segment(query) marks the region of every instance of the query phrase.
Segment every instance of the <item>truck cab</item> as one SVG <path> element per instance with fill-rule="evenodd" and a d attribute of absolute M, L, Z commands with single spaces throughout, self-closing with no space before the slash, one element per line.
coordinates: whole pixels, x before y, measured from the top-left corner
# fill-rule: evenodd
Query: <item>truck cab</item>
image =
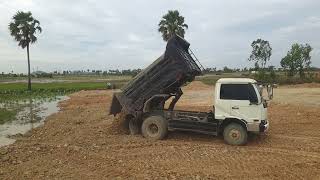
<path fill-rule="evenodd" d="M 230 144 L 246 144 L 247 132 L 259 133 L 266 132 L 269 127 L 269 123 L 267 117 L 267 103 L 265 99 L 263 99 L 262 92 L 259 87 L 256 81 L 252 79 L 246 78 L 223 78 L 216 81 L 215 92 L 215 100 L 214 98 L 215 106 L 214 111 L 215 119 L 219 121 L 221 131 L 223 131 L 225 140 Z M 239 131 L 239 127 L 228 130 L 227 126 L 233 125 L 231 124 L 237 124 L 241 126 Z M 240 137 L 242 133 L 244 137 L 238 142 L 233 142 Z M 269 97 L 273 95 L 270 94 Z"/>
<path fill-rule="evenodd" d="M 235 119 L 239 121 L 243 122 L 248 132 L 263 132 L 268 130 L 269 124 L 267 118 L 267 103 L 263 98 L 260 92 L 259 87 L 256 81 L 252 79 L 244 78 L 223 78 L 216 81 L 215 92 L 215 111 L 214 109 L 215 119 L 221 120 L 230 119 Z"/>

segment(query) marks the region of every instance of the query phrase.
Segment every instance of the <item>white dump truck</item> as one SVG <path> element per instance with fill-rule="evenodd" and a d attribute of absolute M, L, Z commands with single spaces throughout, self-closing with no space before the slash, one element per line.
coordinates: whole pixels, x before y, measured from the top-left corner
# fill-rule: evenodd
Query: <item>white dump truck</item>
<path fill-rule="evenodd" d="M 263 98 L 261 89 L 255 80 L 247 78 L 222 78 L 217 81 L 215 87 L 215 94 L 213 98 L 215 103 L 210 112 L 187 111 L 177 110 L 173 108 L 183 93 L 181 88 L 185 83 L 194 80 L 194 77 L 201 74 L 201 70 L 198 65 L 189 52 L 189 43 L 179 36 L 175 36 L 168 41 L 166 52 L 153 63 L 122 88 L 121 92 L 114 94 L 112 105 L 109 113 L 115 115 L 121 112 L 125 114 L 126 120 L 131 133 L 136 134 L 141 132 L 144 137 L 153 140 L 159 140 L 165 138 L 169 131 L 190 131 L 218 136 L 222 135 L 226 143 L 233 145 L 243 145 L 247 143 L 248 132 L 261 133 L 265 132 L 269 129 L 269 124 L 267 116 L 267 101 Z M 268 88 L 268 96 L 272 97 L 273 90 Z M 169 107 L 165 108 L 166 101 L 172 100 Z"/>

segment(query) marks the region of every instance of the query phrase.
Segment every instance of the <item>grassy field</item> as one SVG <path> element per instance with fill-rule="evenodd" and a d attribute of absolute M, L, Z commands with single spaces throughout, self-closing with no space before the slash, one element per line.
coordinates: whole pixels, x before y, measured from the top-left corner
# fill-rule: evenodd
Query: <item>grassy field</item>
<path fill-rule="evenodd" d="M 108 89 L 107 88 L 107 86 L 106 82 L 52 82 L 48 83 L 32 83 L 32 92 L 30 92 L 26 91 L 27 87 L 27 83 L 1 83 L 0 86 L 0 99 L 2 99 L 6 97 L 4 96 L 11 95 L 35 95 L 39 93 L 63 93 L 74 92 L 82 90 Z M 114 87 L 115 88 L 119 88 L 128 81 L 124 80 L 114 80 L 112 81 L 107 81 L 110 82 Z"/>
<path fill-rule="evenodd" d="M 9 110 L 4 108 L 0 108 L 0 124 L 3 124 L 5 122 L 10 121 L 14 119 L 17 113 L 17 111 L 15 110 Z"/>
<path fill-rule="evenodd" d="M 92 89 L 104 88 L 106 87 L 106 83 L 100 82 L 70 82 L 72 83 L 64 82 L 54 82 L 52 83 L 32 83 L 32 89 L 33 91 L 42 90 L 56 90 L 60 89 L 69 90 L 73 90 Z M 0 92 L 17 91 L 25 91 L 27 87 L 27 84 L 25 83 L 4 83 L 6 84 L 1 84 L 0 88 Z"/>
<path fill-rule="evenodd" d="M 32 86 L 32 91 L 30 92 L 26 90 L 27 88 L 27 84 L 25 83 L 4 83 L 0 85 L 0 101 L 12 101 L 24 99 L 24 98 L 45 97 L 57 95 L 63 95 L 68 93 L 82 90 L 103 89 L 106 87 L 106 84 L 101 82 L 88 82 L 60 83 L 55 82 L 53 83 L 33 83 Z"/>
<path fill-rule="evenodd" d="M 131 79 L 133 77 L 129 76 L 121 75 L 122 76 L 116 75 L 62 75 L 55 75 L 51 78 L 43 77 L 32 77 L 32 81 L 36 82 L 43 81 L 63 81 L 82 82 L 89 82 L 87 81 L 93 82 L 91 81 L 98 82 L 107 82 L 112 81 L 110 82 L 119 81 L 127 81 Z M 4 77 L 0 75 L 0 82 L 6 82 L 25 81 L 26 83 L 27 77 L 18 77 L 8 76 Z"/>
<path fill-rule="evenodd" d="M 119 88 L 123 86 L 127 81 L 127 80 L 119 78 L 120 79 L 115 79 L 103 82 L 98 82 L 94 81 L 90 82 L 61 82 L 39 83 L 32 83 L 32 92 L 27 91 L 27 83 L 18 83 L 14 82 L 6 83 L 0 83 L 0 124 L 4 124 L 2 123 L 13 120 L 23 105 L 21 103 L 30 99 L 35 100 L 53 98 L 59 96 L 67 95 L 67 94 L 83 90 L 107 89 L 107 85 L 106 82 L 110 82 L 113 86 L 113 88 Z"/>

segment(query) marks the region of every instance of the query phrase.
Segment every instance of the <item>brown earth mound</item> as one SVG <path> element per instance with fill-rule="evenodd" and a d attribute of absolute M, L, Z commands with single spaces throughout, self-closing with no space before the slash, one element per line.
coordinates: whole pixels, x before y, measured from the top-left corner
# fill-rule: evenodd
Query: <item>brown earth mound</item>
<path fill-rule="evenodd" d="M 116 117 L 113 117 L 113 116 L 108 120 L 112 121 L 110 127 L 108 128 L 111 135 L 112 134 L 129 134 L 127 123 L 125 121 L 125 116 L 126 114 L 122 112 L 118 114 L 117 113 Z"/>
<path fill-rule="evenodd" d="M 310 106 L 306 107 L 300 104 L 280 104 L 273 101 L 268 110 L 271 127 L 269 132 L 264 135 L 250 137 L 248 144 L 240 147 L 226 145 L 221 137 L 216 137 L 194 133 L 178 132 L 170 132 L 166 140 L 151 142 L 139 135 L 133 136 L 119 133 L 116 118 L 109 116 L 107 110 L 110 104 L 113 91 L 83 91 L 71 95 L 69 100 L 61 103 L 62 111 L 47 118 L 45 125 L 34 130 L 27 136 L 19 137 L 16 143 L 9 146 L 0 148 L 0 179 L 318 179 L 320 175 L 320 123 L 319 106 Z M 179 102 L 179 107 L 191 110 L 195 109 L 194 104 L 207 102 L 208 97 L 202 96 L 195 96 L 196 93 L 204 93 L 205 89 L 199 90 L 189 90 L 197 87 L 191 87 L 185 92 L 186 99 L 193 99 L 192 106 L 186 101 Z M 207 87 L 208 95 L 212 92 L 211 87 Z"/>

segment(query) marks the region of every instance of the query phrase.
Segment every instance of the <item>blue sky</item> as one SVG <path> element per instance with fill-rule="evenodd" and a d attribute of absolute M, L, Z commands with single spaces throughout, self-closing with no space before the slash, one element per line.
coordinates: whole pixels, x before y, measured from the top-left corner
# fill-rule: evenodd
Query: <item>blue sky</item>
<path fill-rule="evenodd" d="M 190 0 L 163 0 L 159 1 L 141 0 L 132 1 L 110 0 L 103 1 L 93 0 L 80 0 L 76 1 L 56 0 L 1 0 L 0 5 L 0 72 L 26 72 L 26 51 L 21 49 L 9 34 L 7 26 L 17 10 L 31 11 L 34 17 L 40 20 L 43 31 L 39 36 L 38 43 L 31 46 L 31 62 L 32 68 L 46 71 L 65 70 L 97 69 L 101 70 L 114 69 L 144 68 L 164 52 L 165 44 L 157 30 L 157 25 L 161 18 L 168 10 L 177 9 L 185 18 L 186 22 L 189 26 L 185 38 L 189 41 L 194 52 L 205 67 L 216 67 L 221 68 L 225 66 L 236 68 L 250 67 L 254 64 L 247 61 L 251 50 L 250 44 L 254 39 L 261 38 L 269 41 L 273 49 L 273 54 L 268 65 L 278 66 L 281 59 L 287 52 L 293 43 L 309 43 L 314 49 L 312 53 L 312 65 L 320 67 L 320 0 L 314 0 L 231 0 L 223 0 L 219 1 L 205 0 L 194 1 Z"/>

